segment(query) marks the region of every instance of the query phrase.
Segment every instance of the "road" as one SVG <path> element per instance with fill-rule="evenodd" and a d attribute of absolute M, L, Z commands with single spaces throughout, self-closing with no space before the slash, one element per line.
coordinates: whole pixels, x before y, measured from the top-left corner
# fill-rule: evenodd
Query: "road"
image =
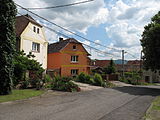
<path fill-rule="evenodd" d="M 41 97 L 37 97 L 29 100 L 15 102 L 7 103 L 0 104 L 0 120 L 141 120 L 153 99 L 158 95 L 160 94 L 160 89 L 154 88 L 138 87 L 130 86 L 127 86 L 123 87 L 119 87 L 111 89 L 109 88 L 105 88 L 87 91 L 75 93 L 59 92 L 51 92 Z"/>

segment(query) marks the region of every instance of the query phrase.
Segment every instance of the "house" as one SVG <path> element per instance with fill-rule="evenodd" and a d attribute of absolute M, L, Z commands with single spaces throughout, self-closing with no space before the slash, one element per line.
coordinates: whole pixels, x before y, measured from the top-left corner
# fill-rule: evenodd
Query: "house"
<path fill-rule="evenodd" d="M 83 46 L 82 43 L 78 42 L 77 40 L 73 38 L 68 38 L 70 39 L 63 40 L 63 38 L 61 38 L 58 40 L 60 41 L 49 45 L 48 50 L 48 62 L 47 71 L 50 72 L 54 72 L 55 74 L 59 74 L 62 76 L 73 76 L 77 75 L 82 72 L 88 74 L 89 74 L 90 70 L 89 61 L 90 63 L 89 57 L 88 59 L 89 54 Z"/>
<path fill-rule="evenodd" d="M 48 42 L 47 42 L 43 28 L 43 26 L 36 22 L 32 17 L 27 14 L 28 15 L 18 16 L 16 18 L 16 38 L 17 36 L 16 44 L 17 50 L 22 51 L 22 50 L 27 54 L 29 54 L 29 52 L 33 52 L 32 53 L 35 57 L 34 59 L 38 61 L 38 62 L 43 65 L 41 66 L 45 69 L 47 69 L 47 52 Z"/>
<path fill-rule="evenodd" d="M 141 68 L 140 63 L 140 61 L 138 60 L 128 60 L 130 61 L 125 61 L 124 64 L 124 70 L 125 72 L 140 71 L 140 66 Z M 92 60 L 91 65 L 92 65 L 92 69 L 96 69 L 99 68 L 97 69 L 101 68 L 106 67 L 110 64 L 110 60 Z M 114 60 L 115 66 L 117 72 L 122 72 L 122 62 L 118 62 L 121 60 Z"/>
<path fill-rule="evenodd" d="M 141 65 L 140 60 L 131 60 L 127 61 L 124 65 L 124 71 L 126 72 L 130 72 L 135 71 L 139 72 L 141 68 L 140 69 Z M 116 68 L 118 72 L 121 72 L 122 70 L 122 64 L 116 64 Z"/>
<path fill-rule="evenodd" d="M 150 83 L 160 83 L 160 70 L 153 71 L 149 70 L 143 70 L 143 76 L 142 76 L 144 81 Z"/>
<path fill-rule="evenodd" d="M 96 67 L 94 68 L 98 67 L 103 68 L 103 67 L 107 67 L 110 63 L 111 60 L 92 60 L 92 66 Z"/>

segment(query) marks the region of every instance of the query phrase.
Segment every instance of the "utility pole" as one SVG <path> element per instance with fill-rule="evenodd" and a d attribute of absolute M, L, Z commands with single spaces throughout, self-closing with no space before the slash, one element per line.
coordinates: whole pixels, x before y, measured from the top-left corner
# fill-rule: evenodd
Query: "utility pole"
<path fill-rule="evenodd" d="M 142 70 L 142 52 L 141 50 L 140 61 L 140 73 Z"/>
<path fill-rule="evenodd" d="M 122 51 L 122 77 L 124 77 L 124 53 L 125 53 L 123 49 Z"/>
<path fill-rule="evenodd" d="M 140 72 L 139 73 L 142 80 L 143 73 L 142 70 L 142 63 L 143 65 L 142 60 L 142 52 L 141 50 L 140 61 Z"/>

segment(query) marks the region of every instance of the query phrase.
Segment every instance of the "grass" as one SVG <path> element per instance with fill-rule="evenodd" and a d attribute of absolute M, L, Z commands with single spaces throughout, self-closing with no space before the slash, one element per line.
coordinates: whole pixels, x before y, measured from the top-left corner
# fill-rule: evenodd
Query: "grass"
<path fill-rule="evenodd" d="M 12 94 L 8 95 L 0 96 L 0 103 L 5 102 L 18 100 L 25 99 L 36 96 L 38 96 L 44 93 L 44 91 L 39 90 L 35 90 L 28 89 L 24 90 L 14 90 L 13 89 Z"/>
<path fill-rule="evenodd" d="M 152 103 L 149 109 L 148 110 L 148 111 L 145 116 L 146 120 L 160 120 L 160 96 L 156 97 L 156 98 Z"/>
<path fill-rule="evenodd" d="M 153 104 L 152 109 L 155 110 L 159 111 L 160 113 L 160 96 L 158 97 L 154 100 L 152 104 Z"/>

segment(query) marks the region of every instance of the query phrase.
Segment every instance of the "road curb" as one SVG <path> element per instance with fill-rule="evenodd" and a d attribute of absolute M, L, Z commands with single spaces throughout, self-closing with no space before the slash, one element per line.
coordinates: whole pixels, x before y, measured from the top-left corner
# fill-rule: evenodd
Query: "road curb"
<path fill-rule="evenodd" d="M 151 104 L 148 108 L 145 114 L 145 116 L 149 114 L 150 111 L 153 106 L 153 103 L 151 103 Z M 144 120 L 152 120 L 149 118 L 145 118 L 144 116 Z M 155 100 L 154 98 L 153 102 Z"/>

